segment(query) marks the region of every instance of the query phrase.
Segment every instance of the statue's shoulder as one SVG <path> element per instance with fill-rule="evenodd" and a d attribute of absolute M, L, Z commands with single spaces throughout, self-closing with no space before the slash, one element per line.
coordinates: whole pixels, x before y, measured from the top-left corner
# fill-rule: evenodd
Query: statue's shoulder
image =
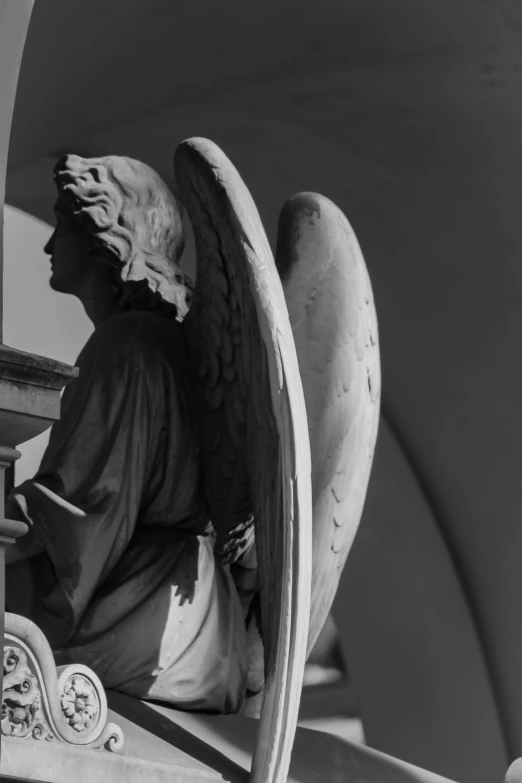
<path fill-rule="evenodd" d="M 174 319 L 153 312 L 141 311 L 129 311 L 111 317 L 98 326 L 91 336 L 79 358 L 84 360 L 94 356 L 120 357 L 145 368 L 150 368 L 158 362 L 173 364 L 185 363 L 188 356 L 187 346 L 184 332 L 180 324 Z"/>

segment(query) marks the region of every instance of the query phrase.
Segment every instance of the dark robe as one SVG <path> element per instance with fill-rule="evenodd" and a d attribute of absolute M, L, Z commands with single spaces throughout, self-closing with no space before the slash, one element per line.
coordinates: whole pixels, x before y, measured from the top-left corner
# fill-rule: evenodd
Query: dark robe
<path fill-rule="evenodd" d="M 11 495 L 24 510 L 31 529 L 19 546 L 42 548 L 43 553 L 8 569 L 8 608 L 27 615 L 45 632 L 59 663 L 83 663 L 94 669 L 105 686 L 144 698 L 165 700 L 182 708 L 225 712 L 238 710 L 244 697 L 247 669 L 245 629 L 241 606 L 229 571 L 214 555 L 214 539 L 202 499 L 197 458 L 197 443 L 187 384 L 187 352 L 181 327 L 176 322 L 153 313 L 132 312 L 110 318 L 96 329 L 78 358 L 79 376 L 63 393 L 61 420 L 53 426 L 49 444 L 36 477 L 17 487 Z M 17 585 L 23 577 L 25 589 L 17 600 Z"/>

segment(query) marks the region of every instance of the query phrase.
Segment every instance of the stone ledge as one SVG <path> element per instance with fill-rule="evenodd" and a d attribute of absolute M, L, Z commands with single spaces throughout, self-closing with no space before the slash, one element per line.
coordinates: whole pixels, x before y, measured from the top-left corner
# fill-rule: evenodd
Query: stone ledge
<path fill-rule="evenodd" d="M 206 783 L 225 780 L 231 783 L 246 783 L 258 726 L 258 720 L 236 716 L 220 716 L 186 713 L 155 704 L 147 704 L 131 697 L 109 691 L 109 720 L 117 721 L 125 734 L 126 744 L 120 756 L 75 746 L 54 744 L 30 739 L 22 740 L 12 737 L 2 737 L 1 773 L 47 783 L 90 783 L 94 780 L 123 783 Z M 320 780 L 341 783 L 449 783 L 447 779 L 364 746 L 341 740 L 319 731 L 298 728 L 288 781 L 292 783 L 315 783 Z"/>
<path fill-rule="evenodd" d="M 168 764 L 126 756 L 119 756 L 111 754 L 101 754 L 97 751 L 84 749 L 76 746 L 54 745 L 34 740 L 23 741 L 8 737 L 2 737 L 1 772 L 12 777 L 16 780 L 21 777 L 27 780 L 45 781 L 46 783 L 90 783 L 97 780 L 106 783 L 113 781 L 129 783 L 206 783 L 223 780 L 220 774 L 173 764 Z"/>
<path fill-rule="evenodd" d="M 157 703 L 146 703 L 120 693 L 108 691 L 109 719 L 118 723 L 125 733 L 126 745 L 123 754 L 166 760 L 170 757 L 176 759 L 181 752 L 195 763 L 204 764 L 209 772 L 219 772 L 219 779 L 235 783 L 246 783 L 259 724 L 259 720 L 236 715 L 208 715 L 179 711 Z M 340 783 L 451 783 L 448 779 L 365 746 L 343 740 L 320 731 L 298 727 L 293 749 L 288 783 L 315 783 L 319 781 L 334 781 Z"/>
<path fill-rule="evenodd" d="M 61 389 L 78 375 L 78 369 L 51 359 L 23 352 L 0 344 L 0 430 L 3 446 L 15 447 L 39 435 L 51 426 L 60 416 Z"/>
<path fill-rule="evenodd" d="M 78 369 L 50 358 L 32 354 L 0 344 L 0 376 L 8 380 L 17 381 L 27 384 L 60 390 L 69 382 L 78 375 Z"/>

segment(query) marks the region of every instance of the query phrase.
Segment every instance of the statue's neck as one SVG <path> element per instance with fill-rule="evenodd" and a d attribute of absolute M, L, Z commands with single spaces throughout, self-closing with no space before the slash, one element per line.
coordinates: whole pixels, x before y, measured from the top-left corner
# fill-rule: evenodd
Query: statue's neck
<path fill-rule="evenodd" d="M 79 298 L 84 308 L 87 315 L 93 324 L 95 328 L 112 316 L 117 315 L 120 311 L 120 304 L 117 290 L 111 279 L 106 278 L 104 280 L 97 276 L 92 276 L 87 279 L 82 286 L 76 293 L 77 298 Z"/>

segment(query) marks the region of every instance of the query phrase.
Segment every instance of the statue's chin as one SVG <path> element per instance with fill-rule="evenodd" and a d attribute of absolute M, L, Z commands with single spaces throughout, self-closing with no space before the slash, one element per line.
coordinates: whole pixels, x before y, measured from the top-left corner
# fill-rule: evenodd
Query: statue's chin
<path fill-rule="evenodd" d="M 61 293 L 68 293 L 67 287 L 64 284 L 56 274 L 55 272 L 52 272 L 51 276 L 49 280 L 49 284 L 52 290 Z"/>

